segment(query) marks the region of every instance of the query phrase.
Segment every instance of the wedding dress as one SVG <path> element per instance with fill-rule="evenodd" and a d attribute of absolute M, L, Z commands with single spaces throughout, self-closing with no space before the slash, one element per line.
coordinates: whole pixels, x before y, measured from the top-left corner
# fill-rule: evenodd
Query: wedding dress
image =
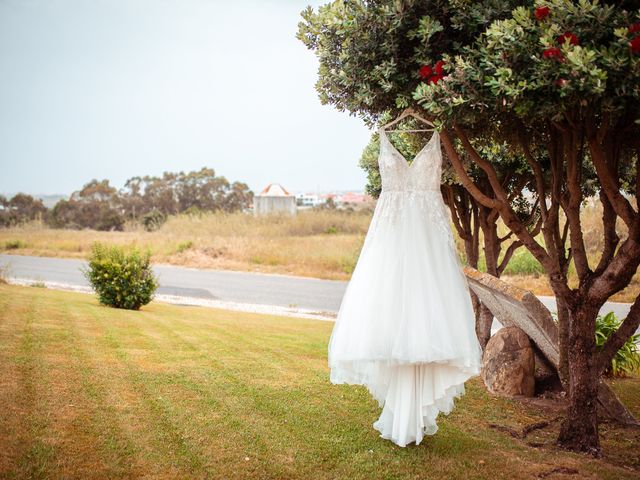
<path fill-rule="evenodd" d="M 474 327 L 475 322 L 467 284 L 456 252 L 445 206 L 440 192 L 441 162 L 440 140 L 437 131 L 410 164 L 391 143 L 384 130 L 380 129 L 380 148 L 379 161 L 382 189 L 358 262 L 344 296 L 328 347 L 331 383 L 364 384 L 383 409 L 380 418 L 372 425 L 384 437 L 403 447 L 412 442 L 419 444 L 425 435 L 433 435 L 437 430 L 436 418 L 440 412 L 449 414 L 456 398 L 464 393 L 464 382 L 479 373 L 481 354 Z"/>

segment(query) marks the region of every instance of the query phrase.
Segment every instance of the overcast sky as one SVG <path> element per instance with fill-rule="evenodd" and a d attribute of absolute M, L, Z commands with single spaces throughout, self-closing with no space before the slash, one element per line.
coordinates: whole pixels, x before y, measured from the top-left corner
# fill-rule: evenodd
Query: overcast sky
<path fill-rule="evenodd" d="M 71 193 L 93 178 L 107 178 L 118 188 L 131 176 L 212 167 L 230 180 L 245 181 L 255 191 L 274 181 L 293 191 L 336 190 L 362 190 L 366 178 L 356 164 L 370 134 L 360 120 L 320 104 L 314 86 L 318 72 L 316 57 L 295 38 L 300 11 L 308 4 L 319 5 L 325 1 L 291 0 L 0 0 L 0 192 L 9 193 L 20 191 L 35 194 Z"/>

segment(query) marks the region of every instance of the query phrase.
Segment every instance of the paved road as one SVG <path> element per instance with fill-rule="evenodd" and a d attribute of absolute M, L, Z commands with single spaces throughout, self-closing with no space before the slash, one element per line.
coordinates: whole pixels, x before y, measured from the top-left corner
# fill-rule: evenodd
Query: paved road
<path fill-rule="evenodd" d="M 346 286 L 346 282 L 288 276 L 187 268 L 165 265 L 155 265 L 153 269 L 160 282 L 159 294 L 238 303 L 300 308 L 314 311 L 337 312 Z M 0 266 L 6 266 L 7 271 L 4 276 L 16 279 L 49 282 L 72 286 L 89 287 L 80 269 L 87 265 L 83 260 L 9 255 L 2 254 L 0 258 Z"/>
<path fill-rule="evenodd" d="M 346 286 L 346 282 L 277 275 L 197 269 L 164 265 L 155 265 L 154 272 L 159 276 L 160 282 L 159 294 L 226 302 L 296 308 L 313 311 L 334 313 L 338 311 Z M 88 287 L 88 283 L 81 273 L 81 269 L 86 263 L 80 260 L 10 255 L 0 255 L 0 266 L 6 266 L 7 272 L 3 275 L 16 279 L 57 283 L 72 286 Z M 608 303 L 602 309 L 603 313 L 613 310 L 620 319 L 626 317 L 630 305 L 621 303 Z M 551 297 L 540 297 L 541 301 L 554 312 L 555 300 Z"/>

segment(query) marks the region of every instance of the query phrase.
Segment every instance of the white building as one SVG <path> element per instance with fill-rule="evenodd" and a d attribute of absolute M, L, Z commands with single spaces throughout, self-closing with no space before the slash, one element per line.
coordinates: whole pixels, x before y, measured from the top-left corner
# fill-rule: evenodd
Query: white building
<path fill-rule="evenodd" d="M 260 194 L 254 196 L 254 215 L 259 216 L 273 214 L 281 214 L 296 215 L 297 211 L 296 201 L 296 197 L 290 193 L 283 187 L 279 184 L 272 183 L 266 186 Z"/>
<path fill-rule="evenodd" d="M 298 206 L 303 207 L 314 207 L 319 205 L 325 201 L 319 197 L 321 196 L 316 194 L 302 193 L 296 195 L 296 201 Z"/>

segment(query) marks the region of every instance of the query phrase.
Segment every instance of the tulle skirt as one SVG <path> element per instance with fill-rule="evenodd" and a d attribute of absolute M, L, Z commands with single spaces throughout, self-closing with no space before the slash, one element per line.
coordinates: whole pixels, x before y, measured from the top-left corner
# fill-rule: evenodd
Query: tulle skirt
<path fill-rule="evenodd" d="M 357 264 L 344 296 L 329 344 L 330 382 L 365 385 L 383 409 L 380 418 L 373 424 L 383 437 L 401 446 L 414 442 L 418 445 L 425 434 L 434 434 L 437 429 L 436 419 L 439 412 L 450 413 L 455 398 L 464 393 L 464 382 L 480 372 L 480 349 L 475 333 L 475 321 L 467 284 L 454 246 L 445 205 L 438 191 L 398 192 L 383 192 L 379 200 Z"/>

